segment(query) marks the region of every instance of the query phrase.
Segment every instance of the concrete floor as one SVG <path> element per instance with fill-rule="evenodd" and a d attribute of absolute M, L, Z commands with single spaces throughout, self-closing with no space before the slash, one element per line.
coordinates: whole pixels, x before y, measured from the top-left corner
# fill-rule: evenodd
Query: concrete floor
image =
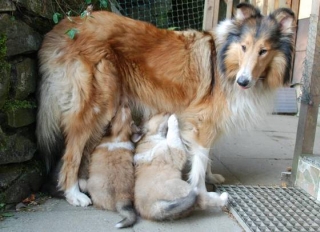
<path fill-rule="evenodd" d="M 211 156 L 212 160 L 212 170 L 225 176 L 226 178 L 226 184 L 236 184 L 261 185 L 280 185 L 281 172 L 286 171 L 288 167 L 292 167 L 292 160 L 294 152 L 295 143 L 298 121 L 298 117 L 292 116 L 270 115 L 265 120 L 259 127 L 246 131 L 241 131 L 222 139 L 218 143 L 213 149 Z M 317 150 L 320 151 L 320 144 L 317 144 Z"/>
<path fill-rule="evenodd" d="M 291 167 L 298 121 L 298 117 L 294 116 L 286 116 L 270 115 L 266 119 L 259 127 L 246 131 L 241 131 L 231 136 L 222 139 L 212 150 L 212 169 L 214 173 L 220 173 L 226 177 L 226 184 L 267 185 L 280 185 L 280 176 L 282 172 Z M 70 232 L 81 231 L 87 232 L 94 231 L 118 231 L 113 226 L 122 219 L 116 213 L 98 210 L 92 207 L 82 208 L 70 206 L 65 200 L 49 199 L 46 203 L 30 208 L 30 212 L 19 212 L 0 223 L 0 231 L 13 232 L 62 232 L 66 231 Z M 210 211 L 200 211 L 196 212 L 190 217 L 180 220 L 169 222 L 153 222 L 144 220 L 140 220 L 133 228 L 123 229 L 123 231 L 148 232 L 158 231 L 165 232 L 180 232 L 225 231 L 237 232 L 243 230 L 233 218 L 231 215 L 218 209 Z M 318 125 L 315 146 L 315 153 L 320 154 L 320 128 Z"/>

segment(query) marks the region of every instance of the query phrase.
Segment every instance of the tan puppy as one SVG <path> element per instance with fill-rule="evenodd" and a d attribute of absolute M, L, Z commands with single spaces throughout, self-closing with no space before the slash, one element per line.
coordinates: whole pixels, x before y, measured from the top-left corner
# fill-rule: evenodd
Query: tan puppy
<path fill-rule="evenodd" d="M 154 220 L 159 220 L 174 219 L 182 217 L 188 214 L 196 205 L 203 209 L 210 207 L 222 206 L 226 205 L 228 198 L 227 193 L 223 193 L 220 197 L 217 193 L 208 193 L 208 195 L 197 195 L 197 189 L 192 187 L 188 182 L 182 180 L 182 170 L 186 163 L 188 158 L 179 134 L 178 122 L 174 114 L 170 116 L 163 114 L 158 114 L 150 119 L 144 126 L 144 136 L 138 144 L 136 148 L 136 153 L 134 157 L 136 182 L 135 187 L 135 207 L 139 214 L 144 218 Z M 221 180 L 222 175 L 216 175 L 215 178 Z"/>
<path fill-rule="evenodd" d="M 118 211 L 120 215 L 125 218 L 115 225 L 117 228 L 121 228 L 131 226 L 136 222 L 136 214 L 133 208 L 134 168 L 133 165 L 133 154 L 134 146 L 130 139 L 132 134 L 132 129 L 134 125 L 132 121 L 131 112 L 127 106 L 121 106 L 111 122 L 110 134 L 103 137 L 101 143 L 97 146 L 92 154 L 89 170 L 89 177 L 88 181 L 80 180 L 79 184 L 82 191 L 86 191 L 90 194 L 94 205 L 99 208 L 115 211 Z"/>

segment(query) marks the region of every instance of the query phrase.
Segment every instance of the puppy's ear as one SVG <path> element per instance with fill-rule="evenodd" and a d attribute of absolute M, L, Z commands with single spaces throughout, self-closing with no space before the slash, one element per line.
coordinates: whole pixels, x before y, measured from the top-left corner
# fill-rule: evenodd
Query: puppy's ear
<path fill-rule="evenodd" d="M 142 133 L 133 133 L 131 137 L 131 141 L 134 143 L 136 143 L 140 141 L 144 134 Z"/>
<path fill-rule="evenodd" d="M 131 122 L 131 128 L 132 132 L 131 141 L 135 143 L 137 143 L 143 136 L 142 130 L 137 126 L 136 125 L 134 122 Z"/>
<path fill-rule="evenodd" d="M 287 8 L 280 8 L 276 10 L 269 16 L 273 16 L 280 25 L 281 32 L 286 33 L 291 33 L 293 32 L 292 27 L 293 22 L 295 18 L 294 12 Z"/>
<path fill-rule="evenodd" d="M 236 20 L 243 20 L 247 19 L 251 17 L 261 16 L 260 11 L 260 10 L 256 8 L 252 5 L 248 3 L 241 3 L 236 6 L 235 17 Z"/>
<path fill-rule="evenodd" d="M 132 133 L 140 133 L 141 131 L 141 129 L 133 122 L 132 121 L 130 126 L 131 126 Z"/>

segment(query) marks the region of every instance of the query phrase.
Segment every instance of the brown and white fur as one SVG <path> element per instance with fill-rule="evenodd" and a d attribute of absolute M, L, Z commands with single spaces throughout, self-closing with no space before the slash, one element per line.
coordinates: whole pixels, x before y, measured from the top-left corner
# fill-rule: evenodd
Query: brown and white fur
<path fill-rule="evenodd" d="M 220 207 L 227 204 L 228 196 L 226 192 L 220 195 L 216 193 L 209 193 L 210 196 L 205 199 L 198 197 L 197 190 L 188 183 L 182 179 L 182 171 L 186 165 L 188 157 L 183 144 L 180 138 L 178 123 L 175 115 L 159 114 L 154 116 L 144 124 L 143 133 L 143 138 L 137 143 L 136 152 L 134 156 L 135 170 L 135 181 L 134 202 L 136 210 L 143 218 L 153 220 L 164 220 L 181 218 L 189 213 L 198 205 L 202 209 L 213 207 Z M 216 175 L 218 179 L 222 177 L 220 175 Z"/>
<path fill-rule="evenodd" d="M 215 30 L 200 32 L 190 30 L 181 32 L 159 29 L 150 24 L 121 16 L 108 12 L 94 12 L 85 21 L 79 17 L 63 20 L 46 35 L 39 53 L 41 79 L 37 128 L 38 145 L 47 162 L 47 167 L 51 166 L 54 159 L 58 141 L 65 141 L 65 147 L 62 159 L 63 163 L 59 176 L 59 186 L 73 205 L 88 205 L 90 199 L 78 190 L 78 172 L 83 152 L 91 152 L 101 135 L 105 126 L 109 124 L 116 111 L 122 92 L 130 101 L 130 107 L 144 115 L 151 115 L 160 112 L 175 113 L 178 119 L 180 134 L 191 158 L 191 170 L 189 174 L 189 181 L 193 188 L 197 187 L 200 194 L 207 194 L 205 186 L 205 175 L 209 151 L 215 141 L 224 133 L 255 124 L 259 118 L 269 107 L 273 94 L 277 88 L 289 81 L 293 38 L 292 23 L 295 15 L 288 9 L 279 9 L 267 16 L 262 16 L 259 11 L 249 4 L 242 3 L 237 6 L 235 17 L 224 21 Z M 78 30 L 73 40 L 65 32 L 71 28 Z"/>
<path fill-rule="evenodd" d="M 134 145 L 131 141 L 131 137 L 134 130 L 134 126 L 132 119 L 130 110 L 128 106 L 123 105 L 119 109 L 114 118 L 112 119 L 108 134 L 103 137 L 100 143 L 95 149 L 90 158 L 89 171 L 89 180 L 80 179 L 79 184 L 81 190 L 90 194 L 93 204 L 99 208 L 118 212 L 124 219 L 115 225 L 119 228 L 132 226 L 136 221 L 136 214 L 133 205 L 134 174 L 133 159 Z"/>

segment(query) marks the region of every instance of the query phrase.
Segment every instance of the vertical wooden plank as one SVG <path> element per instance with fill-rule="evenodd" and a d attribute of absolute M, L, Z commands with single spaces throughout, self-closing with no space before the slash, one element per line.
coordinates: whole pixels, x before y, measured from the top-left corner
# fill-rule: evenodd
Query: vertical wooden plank
<path fill-rule="evenodd" d="M 284 2 L 284 6 L 283 7 L 291 8 L 292 2 L 292 0 L 287 0 Z"/>
<path fill-rule="evenodd" d="M 228 0 L 227 2 L 226 0 L 227 7 L 226 18 L 230 19 L 232 16 L 233 4 L 233 0 Z"/>
<path fill-rule="evenodd" d="M 275 7 L 275 0 L 269 0 L 268 3 L 268 11 L 267 12 L 268 14 L 274 11 Z"/>
<path fill-rule="evenodd" d="M 291 5 L 291 9 L 295 14 L 295 21 L 294 26 L 296 27 L 297 25 L 299 14 L 300 0 L 292 0 Z"/>
<path fill-rule="evenodd" d="M 263 0 L 262 13 L 263 15 L 267 15 L 268 11 L 268 0 Z"/>
<path fill-rule="evenodd" d="M 309 89 L 309 93 L 303 92 L 303 98 L 301 103 L 298 126 L 293 161 L 293 180 L 295 180 L 297 172 L 299 159 L 301 156 L 313 154 L 318 113 L 320 101 L 320 64 L 320 24 L 319 20 L 320 12 L 320 5 L 319 0 L 313 0 L 312 5 L 312 12 L 310 16 L 310 24 L 309 28 L 308 41 L 307 54 L 306 61 L 304 67 L 304 74 L 306 86 L 304 86 L 305 91 Z M 307 68 L 310 66 L 312 67 L 311 71 Z"/>
<path fill-rule="evenodd" d="M 207 30 L 209 30 L 213 28 L 214 15 L 215 3 L 217 1 L 213 0 L 205 0 L 204 9 L 203 25 L 202 28 L 204 31 Z"/>
<path fill-rule="evenodd" d="M 275 0 L 274 7 L 276 9 L 280 8 L 279 7 L 279 0 Z"/>
<path fill-rule="evenodd" d="M 256 6 L 257 3 L 256 0 L 250 0 L 250 3 L 255 6 Z"/>
<path fill-rule="evenodd" d="M 220 4 L 220 1 L 215 0 L 215 3 L 213 17 L 213 27 L 217 25 L 218 23 L 219 16 L 219 12 L 220 6 L 219 8 Z"/>

